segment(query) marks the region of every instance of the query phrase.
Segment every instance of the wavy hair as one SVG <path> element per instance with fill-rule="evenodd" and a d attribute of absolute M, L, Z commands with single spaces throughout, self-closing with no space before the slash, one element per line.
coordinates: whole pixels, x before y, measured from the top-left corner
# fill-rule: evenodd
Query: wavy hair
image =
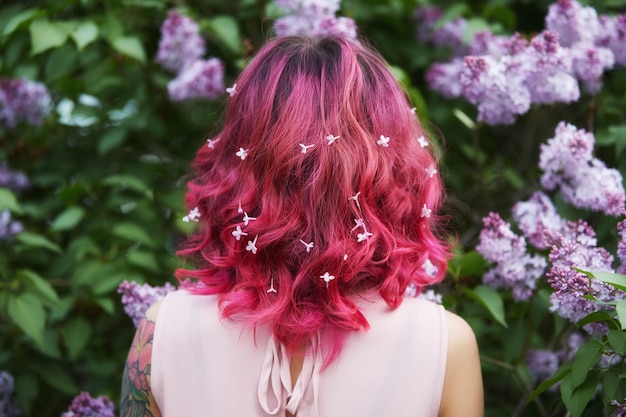
<path fill-rule="evenodd" d="M 450 252 L 440 230 L 441 217 L 436 216 L 443 197 L 443 186 L 436 169 L 438 159 L 406 97 L 380 54 L 365 45 L 335 37 L 316 39 L 300 37 L 278 37 L 264 45 L 237 79 L 234 93 L 227 106 L 223 130 L 198 151 L 186 197 L 187 206 L 199 209 L 199 227 L 177 254 L 193 262 L 194 268 L 177 270 L 178 280 L 192 278 L 191 292 L 203 294 L 219 294 L 222 317 L 241 320 L 255 328 L 268 325 L 290 353 L 319 333 L 323 341 L 325 367 L 340 353 L 347 332 L 368 329 L 368 323 L 350 297 L 367 290 L 375 289 L 391 308 L 398 307 L 409 284 L 420 287 L 441 281 Z"/>

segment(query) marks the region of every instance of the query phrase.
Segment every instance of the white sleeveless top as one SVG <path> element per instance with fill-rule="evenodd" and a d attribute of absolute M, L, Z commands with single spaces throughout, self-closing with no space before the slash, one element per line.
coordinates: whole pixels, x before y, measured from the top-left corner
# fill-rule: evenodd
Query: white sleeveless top
<path fill-rule="evenodd" d="M 251 331 L 244 331 L 236 321 L 219 319 L 218 296 L 194 295 L 181 290 L 168 294 L 162 303 L 154 332 L 151 372 L 152 391 L 163 417 L 228 417 L 285 416 L 285 409 L 300 417 L 437 417 L 443 389 L 448 341 L 447 321 L 444 308 L 422 299 L 406 298 L 396 310 L 391 310 L 379 296 L 370 296 L 377 301 L 354 300 L 370 324 L 370 330 L 350 333 L 338 358 L 321 373 L 322 357 L 317 340 L 313 340 L 295 387 L 291 381 L 289 359 L 282 344 L 278 343 L 267 329 L 258 329 L 255 340 Z"/>

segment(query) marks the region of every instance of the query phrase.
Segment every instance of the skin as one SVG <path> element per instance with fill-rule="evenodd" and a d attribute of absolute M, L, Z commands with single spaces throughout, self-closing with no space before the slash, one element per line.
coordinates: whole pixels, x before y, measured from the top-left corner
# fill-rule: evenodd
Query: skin
<path fill-rule="evenodd" d="M 484 417 L 484 397 L 478 347 L 474 333 L 465 320 L 453 313 L 447 311 L 449 334 L 446 371 L 439 417 Z M 161 417 L 160 411 L 152 395 L 150 388 L 150 364 L 154 326 L 161 303 L 159 301 L 149 309 L 144 320 L 139 325 L 129 353 L 123 376 L 120 410 L 120 417 Z M 296 381 L 302 367 L 303 357 L 295 354 L 291 362 L 291 370 L 292 381 Z M 287 412 L 285 417 L 292 417 Z"/>

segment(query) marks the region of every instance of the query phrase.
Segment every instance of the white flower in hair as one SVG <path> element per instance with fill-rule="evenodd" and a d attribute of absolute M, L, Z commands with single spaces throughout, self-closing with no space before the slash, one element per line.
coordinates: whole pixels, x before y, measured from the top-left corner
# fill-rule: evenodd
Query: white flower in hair
<path fill-rule="evenodd" d="M 366 240 L 373 235 L 372 233 L 365 231 L 365 232 L 357 234 L 357 242 L 362 242 Z"/>
<path fill-rule="evenodd" d="M 232 231 L 232 234 L 236 239 L 238 242 L 241 238 L 241 236 L 247 236 L 248 234 L 242 231 L 241 227 L 238 225 L 235 230 Z"/>
<path fill-rule="evenodd" d="M 257 220 L 257 218 L 252 217 L 248 216 L 247 212 L 244 212 L 243 221 L 245 226 L 247 226 L 249 222 L 249 221 L 253 220 Z"/>
<path fill-rule="evenodd" d="M 211 139 L 212 138 L 207 139 L 207 144 L 208 148 L 213 149 L 214 149 L 216 143 L 219 142 L 220 138 L 218 137 L 219 138 Z"/>
<path fill-rule="evenodd" d="M 258 235 L 256 235 L 253 241 L 248 241 L 246 248 L 246 251 L 250 251 L 254 254 L 258 253 L 257 252 L 257 247 L 255 246 L 258 238 Z"/>
<path fill-rule="evenodd" d="M 324 280 L 326 284 L 326 288 L 328 288 L 328 285 L 330 281 L 335 279 L 335 276 L 331 275 L 327 272 L 326 272 L 321 276 L 319 278 Z"/>
<path fill-rule="evenodd" d="M 343 257 L 343 259 L 345 262 L 348 258 L 348 254 L 346 252 Z"/>
<path fill-rule="evenodd" d="M 277 291 L 274 286 L 274 279 L 272 276 L 271 281 L 271 283 L 270 288 L 265 292 L 270 293 L 277 293 Z"/>
<path fill-rule="evenodd" d="M 336 140 L 340 138 L 340 136 L 335 136 L 331 134 L 329 135 L 327 135 L 325 139 L 328 141 L 328 145 L 332 145 Z"/>
<path fill-rule="evenodd" d="M 428 208 L 426 204 L 424 204 L 421 210 L 421 217 L 424 218 L 430 218 L 432 210 Z"/>
<path fill-rule="evenodd" d="M 361 191 L 358 191 L 356 194 L 348 198 L 351 200 L 355 201 L 356 204 L 360 209 L 359 204 L 359 197 L 361 193 Z"/>
<path fill-rule="evenodd" d="M 238 204 L 238 210 L 237 210 L 239 214 L 245 213 L 244 212 L 242 208 L 241 201 L 239 201 Z"/>
<path fill-rule="evenodd" d="M 435 174 L 439 173 L 438 172 L 434 165 L 431 165 L 427 168 L 425 168 L 426 173 L 428 174 L 430 178 L 433 178 Z"/>
<path fill-rule="evenodd" d="M 236 88 L 237 84 L 235 82 L 232 87 L 228 87 L 226 88 L 226 92 L 228 93 L 230 97 L 233 97 L 236 93 Z"/>
<path fill-rule="evenodd" d="M 426 147 L 430 144 L 428 142 L 422 134 L 417 140 L 419 144 L 422 148 Z"/>
<path fill-rule="evenodd" d="M 201 215 L 197 206 L 195 208 L 191 210 L 188 214 L 188 215 L 183 217 L 183 222 L 187 222 L 191 221 L 198 222 Z"/>
<path fill-rule="evenodd" d="M 356 224 L 351 230 L 352 231 L 356 230 L 357 228 L 362 227 L 365 231 L 366 227 L 364 221 L 362 218 L 357 218 L 359 219 L 354 219 L 354 220 Z"/>
<path fill-rule="evenodd" d="M 383 147 L 388 147 L 389 145 L 390 138 L 385 136 L 386 135 L 380 135 L 380 139 L 377 142 L 377 144 Z"/>
<path fill-rule="evenodd" d="M 236 152 L 236 156 L 238 156 L 243 162 L 248 155 L 248 149 L 240 148 L 239 147 L 239 151 Z"/>
<path fill-rule="evenodd" d="M 417 111 L 416 107 L 412 107 L 410 110 L 413 116 L 414 115 L 415 117 L 416 113 L 416 109 Z"/>
<path fill-rule="evenodd" d="M 310 251 L 314 246 L 314 242 L 310 242 L 308 243 L 301 239 L 300 238 L 300 242 L 305 245 L 306 249 L 306 252 L 309 253 Z"/>
<path fill-rule="evenodd" d="M 301 148 L 301 152 L 302 154 L 306 154 L 308 149 L 313 147 L 316 145 L 312 144 L 308 145 L 305 145 L 301 143 L 299 145 Z"/>

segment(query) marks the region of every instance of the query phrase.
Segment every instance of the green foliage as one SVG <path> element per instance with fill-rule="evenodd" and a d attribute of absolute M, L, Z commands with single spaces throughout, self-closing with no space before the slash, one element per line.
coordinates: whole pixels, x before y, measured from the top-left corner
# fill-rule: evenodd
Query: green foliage
<path fill-rule="evenodd" d="M 0 4 L 0 77 L 28 77 L 45 83 L 50 88 L 56 108 L 41 128 L 20 124 L 15 130 L 0 130 L 0 160 L 29 175 L 32 187 L 20 193 L 0 188 L 0 212 L 6 209 L 26 228 L 10 242 L 0 241 L 0 368 L 15 375 L 17 399 L 26 416 L 58 416 L 81 389 L 118 400 L 122 369 L 134 329 L 122 310 L 116 288 L 123 279 L 160 285 L 170 280 L 178 264 L 174 253 L 188 226 L 179 220 L 184 213 L 184 179 L 196 149 L 218 128 L 225 98 L 209 102 L 172 103 L 167 96 L 167 82 L 174 77 L 153 62 L 159 39 L 159 27 L 169 9 L 178 6 L 199 23 L 210 54 L 225 61 L 227 85 L 270 32 L 272 20 L 281 14 L 272 2 L 249 0 L 229 2 L 215 0 L 176 2 L 161 0 L 46 0 Z M 577 325 L 600 321 L 609 324 L 609 335 L 591 339 L 547 381 L 534 381 L 524 359 L 530 349 L 559 349 L 575 327 L 550 312 L 548 287 L 544 284 L 528 303 L 515 303 L 509 294 L 480 284 L 487 265 L 474 249 L 483 217 L 491 210 L 507 216 L 513 204 L 539 188 L 536 180 L 539 145 L 552 136 L 557 121 L 566 120 L 596 133 L 599 158 L 626 173 L 626 70 L 615 70 L 606 75 L 602 92 L 596 96 L 584 95 L 575 106 L 554 105 L 534 108 L 509 128 L 484 126 L 476 121 L 476 109 L 461 100 L 447 101 L 424 85 L 424 71 L 432 62 L 445 58 L 445 52 L 417 42 L 412 13 L 417 4 L 433 3 L 447 10 L 440 24 L 463 15 L 469 22 L 468 35 L 486 28 L 501 34 L 540 32 L 549 0 L 522 0 L 438 2 L 407 0 L 343 0 L 342 13 L 355 19 L 362 33 L 379 48 L 410 95 L 426 126 L 437 126 L 432 135 L 442 139 L 444 175 L 449 192 L 450 229 L 457 231 L 457 252 L 449 267 L 450 278 L 442 289 L 445 305 L 467 319 L 477 335 L 483 361 L 487 416 L 548 416 L 569 413 L 573 416 L 603 415 L 611 400 L 625 398 L 625 365 L 603 366 L 603 358 L 626 354 L 626 300 L 616 302 L 612 310 L 590 316 Z M 572 219 L 583 218 L 596 228 L 600 244 L 615 249 L 615 222 L 573 209 L 563 203 L 558 207 Z M 626 1 L 589 2 L 604 13 L 619 11 Z M 595 278 L 625 289 L 624 275 L 594 274 Z"/>

